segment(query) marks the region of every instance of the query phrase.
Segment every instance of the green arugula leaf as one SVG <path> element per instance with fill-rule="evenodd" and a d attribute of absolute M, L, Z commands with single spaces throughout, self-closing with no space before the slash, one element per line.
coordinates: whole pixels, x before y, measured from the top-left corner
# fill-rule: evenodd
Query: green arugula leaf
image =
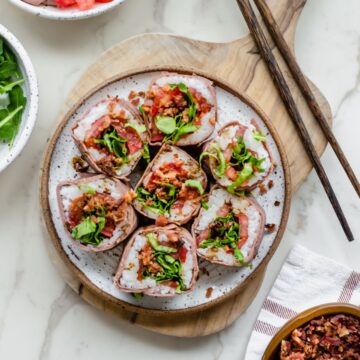
<path fill-rule="evenodd" d="M 205 199 L 203 198 L 201 198 L 201 204 L 202 208 L 205 208 L 203 209 L 208 210 L 209 208 L 209 207 Z"/>
<path fill-rule="evenodd" d="M 261 131 L 258 131 L 254 133 L 253 136 L 255 140 L 259 141 L 264 142 L 266 141 L 266 137 L 263 135 Z"/>
<path fill-rule="evenodd" d="M 176 188 L 173 184 L 169 183 L 163 183 L 160 185 L 169 189 L 168 191 L 168 195 L 171 197 L 174 197 L 176 194 Z"/>
<path fill-rule="evenodd" d="M 168 254 L 177 252 L 177 249 L 170 247 L 158 244 L 158 242 L 156 237 L 154 233 L 150 233 L 146 235 L 147 240 L 155 251 L 163 252 Z"/>
<path fill-rule="evenodd" d="M 163 142 L 171 140 L 174 144 L 183 136 L 187 134 L 195 132 L 201 126 L 193 125 L 193 122 L 196 116 L 197 108 L 193 96 L 184 83 L 180 83 L 178 84 L 170 84 L 170 91 L 177 87 L 186 97 L 188 104 L 188 121 L 186 122 L 183 121 L 182 115 L 177 115 L 174 119 L 173 117 L 163 116 L 159 115 L 155 120 L 155 123 L 158 129 L 167 135 L 163 140 Z"/>
<path fill-rule="evenodd" d="M 22 116 L 26 105 L 26 98 L 20 85 L 25 81 L 21 78 L 21 74 L 16 57 L 9 47 L 5 44 L 4 40 L 0 37 L 0 125 L 0 140 L 7 143 L 8 143 L 11 147 L 19 130 Z"/>
<path fill-rule="evenodd" d="M 136 191 L 137 196 L 137 200 L 141 202 L 143 207 L 156 214 L 163 214 L 168 213 L 172 206 L 176 200 L 177 192 L 178 189 L 173 185 L 168 183 L 164 183 L 159 185 L 167 190 L 167 199 L 159 199 L 155 193 L 148 192 L 147 190 L 142 187 L 138 187 Z"/>
<path fill-rule="evenodd" d="M 109 152 L 113 154 L 118 158 L 123 159 L 122 164 L 127 163 L 129 160 L 127 154 L 128 156 L 128 151 L 126 145 L 127 139 L 118 136 L 115 128 L 111 127 L 103 134 L 101 139 L 95 139 L 94 142 L 99 145 L 107 148 Z"/>
<path fill-rule="evenodd" d="M 190 105 L 194 104 L 194 100 L 193 96 L 184 83 L 179 83 L 177 86 L 181 92 L 185 94 L 187 97 L 190 103 Z"/>
<path fill-rule="evenodd" d="M 104 229 L 106 222 L 105 217 L 97 216 L 97 224 L 92 220 L 90 216 L 83 219 L 77 226 L 73 228 L 72 233 L 72 237 L 76 240 L 80 241 L 82 243 L 87 244 L 91 244 L 97 246 L 103 241 L 104 237 L 100 233 Z"/>
<path fill-rule="evenodd" d="M 157 116 L 156 120 L 155 118 L 156 127 L 163 133 L 168 135 L 173 133 L 176 129 L 176 122 L 175 118 L 167 116 Z"/>
<path fill-rule="evenodd" d="M 200 181 L 191 179 L 187 179 L 184 184 L 189 187 L 195 188 L 199 191 L 200 195 L 203 195 L 204 193 L 204 189 Z"/>
<path fill-rule="evenodd" d="M 142 106 L 141 104 L 138 108 L 139 112 L 143 115 L 146 113 L 144 111 Z"/>
<path fill-rule="evenodd" d="M 234 192 L 238 186 L 239 186 L 253 175 L 253 168 L 251 164 L 247 163 L 243 166 L 245 167 L 238 173 L 238 177 L 232 184 L 227 187 L 227 191 L 231 193 L 235 193 Z"/>
<path fill-rule="evenodd" d="M 9 92 L 17 85 L 21 85 L 26 80 L 22 79 L 20 79 L 13 82 L 9 83 L 5 85 L 0 85 L 0 94 L 3 94 Z"/>
<path fill-rule="evenodd" d="M 143 146 L 143 154 L 142 156 L 144 160 L 145 160 L 147 164 L 149 164 L 151 160 L 150 154 L 149 147 L 148 143 L 144 143 Z"/>
<path fill-rule="evenodd" d="M 79 184 L 79 189 L 82 191 L 86 192 L 88 194 L 92 195 L 96 193 L 96 190 L 92 187 L 86 184 L 81 184 L 80 186 Z"/>
<path fill-rule="evenodd" d="M 20 106 L 6 116 L 5 118 L 0 121 L 0 129 L 6 124 L 15 118 L 18 113 L 23 109 L 23 106 Z"/>
<path fill-rule="evenodd" d="M 17 64 L 13 62 L 5 61 L 0 64 L 0 80 L 6 80 L 12 77 L 16 71 L 17 69 Z"/>
<path fill-rule="evenodd" d="M 81 238 L 85 236 L 96 232 L 97 227 L 95 223 L 95 222 L 92 221 L 90 217 L 87 217 L 72 230 L 72 236 L 77 240 L 81 240 Z"/>
<path fill-rule="evenodd" d="M 190 123 L 188 123 L 183 126 L 179 128 L 173 138 L 173 142 L 176 143 L 183 135 L 195 132 L 196 130 L 200 128 L 200 126 L 194 125 Z"/>
<path fill-rule="evenodd" d="M 217 163 L 217 168 L 215 172 L 216 175 L 220 178 L 224 176 L 226 168 L 226 164 L 224 155 L 218 144 L 214 142 L 210 145 L 210 149 L 214 149 L 215 150 L 215 154 L 209 151 L 202 152 L 199 159 L 200 164 L 205 156 L 206 156 L 214 159 Z"/>
<path fill-rule="evenodd" d="M 262 172 L 265 170 L 261 168 L 261 164 L 265 159 L 266 158 L 261 159 L 257 159 L 246 147 L 242 137 L 238 137 L 237 141 L 237 145 L 233 150 L 231 158 L 229 165 L 235 167 L 241 165 L 239 166 L 244 166 L 246 163 L 250 163 L 255 167 L 258 172 Z"/>
<path fill-rule="evenodd" d="M 233 249 L 234 253 L 234 257 L 238 260 L 240 264 L 244 264 L 244 257 L 238 246 L 238 243 L 240 239 L 240 226 L 237 219 L 235 217 L 233 212 L 230 212 L 227 216 L 223 217 L 216 217 L 210 229 L 210 234 L 209 238 L 202 241 L 199 245 L 200 248 L 217 247 L 224 247 L 225 245 L 229 246 Z"/>

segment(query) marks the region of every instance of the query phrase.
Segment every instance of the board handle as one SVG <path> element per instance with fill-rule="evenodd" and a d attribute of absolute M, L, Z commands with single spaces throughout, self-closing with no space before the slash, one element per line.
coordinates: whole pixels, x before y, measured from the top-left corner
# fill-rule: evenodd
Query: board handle
<path fill-rule="evenodd" d="M 278 24 L 283 35 L 292 52 L 294 53 L 294 40 L 296 28 L 299 18 L 304 7 L 306 3 L 306 0 L 266 0 L 267 5 L 271 10 L 275 19 Z M 242 38 L 231 42 L 232 46 L 243 46 L 244 38 Z M 274 43 L 270 39 L 269 42 L 270 46 L 273 47 Z M 249 40 L 253 42 L 250 33 L 248 36 Z M 258 51 L 254 42 L 254 51 Z M 284 2 L 287 3 L 284 7 Z M 262 26 L 263 24 L 262 20 L 261 22 Z M 239 13 L 241 17 L 241 13 L 239 12 Z"/>

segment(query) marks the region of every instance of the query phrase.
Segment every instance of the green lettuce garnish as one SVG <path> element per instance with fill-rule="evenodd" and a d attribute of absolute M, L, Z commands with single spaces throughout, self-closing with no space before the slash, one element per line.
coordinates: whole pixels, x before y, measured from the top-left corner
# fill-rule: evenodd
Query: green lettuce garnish
<path fill-rule="evenodd" d="M 244 264 L 244 257 L 242 253 L 238 247 L 238 243 L 240 239 L 240 226 L 237 220 L 234 216 L 233 212 L 230 212 L 227 216 L 223 217 L 217 217 L 214 221 L 212 228 L 211 226 L 210 237 L 202 241 L 199 245 L 200 248 L 215 247 L 223 247 L 226 245 L 230 246 L 234 251 L 234 257 L 238 260 L 240 264 Z"/>
<path fill-rule="evenodd" d="M 185 84 L 181 83 L 177 84 L 170 84 L 171 91 L 177 87 L 185 96 L 187 100 L 188 106 L 188 121 L 185 122 L 181 114 L 174 117 L 160 115 L 156 117 L 155 122 L 157 128 L 163 133 L 167 135 L 163 140 L 163 142 L 167 141 L 171 141 L 175 143 L 183 136 L 194 132 L 200 127 L 193 124 L 194 119 L 195 120 L 197 109 L 194 99 L 191 93 L 188 89 Z"/>
<path fill-rule="evenodd" d="M 176 259 L 169 254 L 177 252 L 177 249 L 159 244 L 156 236 L 154 233 L 150 233 L 145 236 L 152 247 L 154 256 L 158 264 L 162 267 L 162 271 L 159 272 L 155 275 L 150 275 L 146 268 L 143 272 L 144 279 L 145 278 L 150 276 L 158 282 L 169 280 L 176 281 L 178 285 L 175 291 L 179 293 L 186 289 L 182 277 L 182 266 L 180 260 Z"/>
<path fill-rule="evenodd" d="M 105 217 L 97 216 L 97 224 L 92 220 L 90 216 L 83 219 L 78 225 L 73 228 L 72 233 L 72 237 L 76 240 L 80 241 L 81 243 L 94 245 L 97 246 L 103 241 L 104 237 L 99 233 L 104 229 L 106 222 Z"/>

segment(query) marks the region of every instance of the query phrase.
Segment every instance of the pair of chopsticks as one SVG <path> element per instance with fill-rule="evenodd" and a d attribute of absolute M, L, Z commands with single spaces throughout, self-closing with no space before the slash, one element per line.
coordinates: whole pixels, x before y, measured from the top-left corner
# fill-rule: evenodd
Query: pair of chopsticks
<path fill-rule="evenodd" d="M 236 0 L 253 37 L 260 51 L 262 57 L 266 63 L 276 86 L 291 118 L 296 127 L 305 149 L 313 165 L 340 222 L 341 225 L 349 241 L 354 240 L 354 237 L 331 185 L 300 114 L 284 76 L 273 54 L 263 31 L 250 4 L 249 0 Z M 284 38 L 265 0 L 254 0 L 268 30 L 285 61 L 291 73 L 303 95 L 309 107 L 327 139 L 331 145 L 337 157 L 344 169 L 359 197 L 360 197 L 360 186 L 355 174 L 352 169 L 334 135 L 319 105 L 302 72 Z"/>

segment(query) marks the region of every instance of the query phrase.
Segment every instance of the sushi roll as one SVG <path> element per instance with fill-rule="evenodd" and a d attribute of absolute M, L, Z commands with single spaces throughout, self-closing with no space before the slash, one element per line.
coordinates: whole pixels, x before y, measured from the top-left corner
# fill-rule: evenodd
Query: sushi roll
<path fill-rule="evenodd" d="M 80 151 L 94 170 L 120 179 L 125 178 L 130 174 L 141 158 L 149 156 L 148 143 L 148 133 L 140 113 L 137 108 L 127 101 L 117 98 L 108 98 L 98 103 L 89 110 L 83 118 L 78 121 L 72 129 L 72 135 Z"/>
<path fill-rule="evenodd" d="M 135 211 L 129 203 L 132 199 L 132 191 L 125 185 L 117 179 L 109 178 L 103 175 L 98 175 L 74 181 L 61 182 L 57 187 L 57 198 L 62 220 L 69 236 L 75 245 L 86 251 L 93 252 L 99 252 L 108 250 L 113 248 L 126 239 L 135 229 L 137 225 L 137 217 Z"/>
<path fill-rule="evenodd" d="M 166 73 L 151 82 L 142 108 L 150 135 L 150 145 L 160 145 L 165 142 L 170 142 L 175 145 L 180 146 L 196 145 L 203 142 L 212 134 L 215 127 L 217 112 L 216 96 L 215 89 L 211 81 L 202 77 L 193 75 L 185 75 L 174 73 Z"/>
<path fill-rule="evenodd" d="M 191 220 L 198 212 L 201 202 L 201 198 L 207 185 L 207 179 L 205 173 L 200 167 L 199 163 L 184 151 L 177 147 L 165 143 L 153 160 L 148 166 L 135 188 L 136 198 L 133 203 L 136 210 L 148 218 L 156 220 L 156 225 L 166 225 L 167 223 L 184 224 Z"/>
<path fill-rule="evenodd" d="M 242 266 L 250 263 L 256 255 L 263 236 L 265 220 L 265 213 L 259 204 L 252 198 L 233 195 L 218 186 L 214 186 L 210 192 L 207 204 L 207 209 L 202 208 L 192 227 L 192 233 L 197 245 L 197 255 L 213 263 L 229 266 Z"/>
<path fill-rule="evenodd" d="M 266 138 L 261 132 L 255 120 L 252 120 L 250 124 L 244 125 L 238 122 L 232 122 L 227 124 L 219 130 L 218 134 L 215 139 L 205 144 L 204 150 L 200 156 L 200 162 L 205 159 L 217 183 L 232 193 L 239 191 L 246 190 L 250 191 L 266 180 L 273 170 L 273 163 L 271 155 L 266 143 Z"/>
<path fill-rule="evenodd" d="M 116 273 L 114 277 L 114 285 L 123 292 L 142 293 L 152 296 L 157 296 L 161 297 L 174 295 L 189 291 L 194 287 L 198 274 L 198 268 L 195 243 L 191 235 L 186 229 L 173 225 L 168 225 L 164 227 L 152 226 L 140 228 L 136 231 L 126 246 Z"/>

